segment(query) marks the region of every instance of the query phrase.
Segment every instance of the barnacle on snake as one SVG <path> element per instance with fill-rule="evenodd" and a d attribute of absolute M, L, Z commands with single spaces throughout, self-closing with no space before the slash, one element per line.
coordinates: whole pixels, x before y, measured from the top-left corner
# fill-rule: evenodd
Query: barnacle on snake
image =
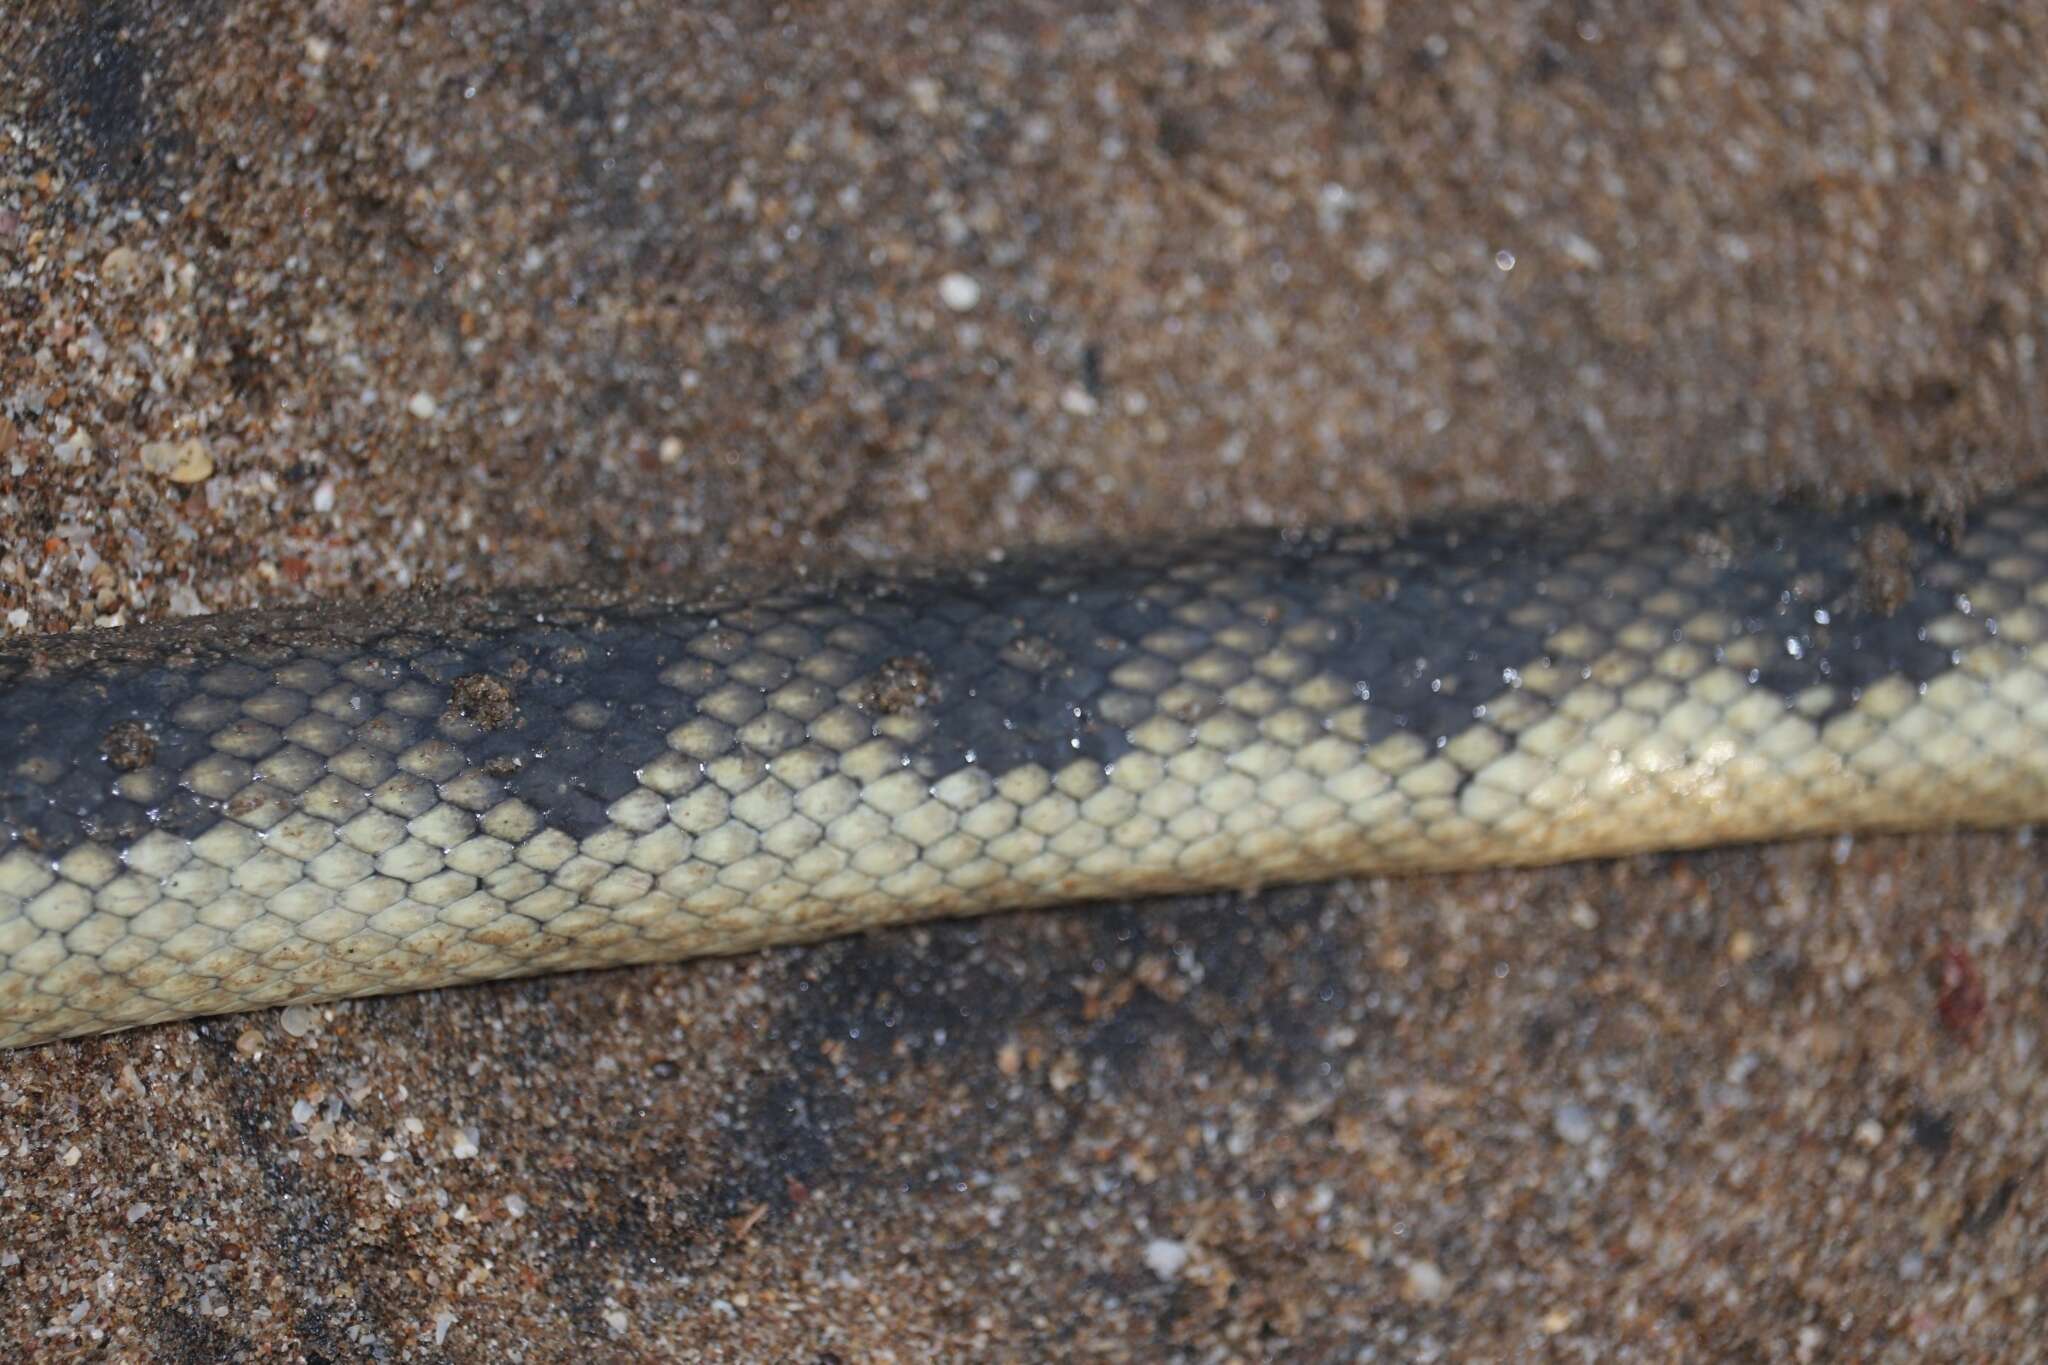
<path fill-rule="evenodd" d="M 970 570 L 872 573 L 751 593 L 625 601 L 553 593 L 295 608 L 0 644 L 0 1046 L 200 1014 L 745 949 L 910 920 L 1083 899 L 1373 872 L 1531 863 L 1834 830 L 2022 822 L 2048 815 L 2048 671 L 2035 653 L 2048 586 L 2048 500 L 2031 491 L 1939 529 L 1900 503 L 1776 505 L 1706 501 L 1645 510 L 1486 514 L 1387 531 L 1245 532 L 1108 550 L 1026 554 Z"/>

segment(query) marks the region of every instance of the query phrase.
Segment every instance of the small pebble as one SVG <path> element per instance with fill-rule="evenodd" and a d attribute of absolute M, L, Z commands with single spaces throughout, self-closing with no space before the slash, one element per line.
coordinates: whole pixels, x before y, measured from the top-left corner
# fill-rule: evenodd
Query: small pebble
<path fill-rule="evenodd" d="M 1576 233 L 1566 232 L 1559 241 L 1560 248 L 1569 260 L 1583 269 L 1598 270 L 1604 265 L 1604 258 L 1594 245 Z"/>
<path fill-rule="evenodd" d="M 965 312 L 977 307 L 981 297 L 981 286 L 974 277 L 961 273 L 955 272 L 944 275 L 939 284 L 940 297 L 945 306 L 956 312 Z"/>
<path fill-rule="evenodd" d="M 1427 1260 L 1411 1260 L 1405 1267 L 1403 1295 L 1411 1301 L 1421 1303 L 1439 1303 L 1448 1297 L 1450 1286 L 1447 1278 L 1439 1267 Z"/>
<path fill-rule="evenodd" d="M 906 90 L 913 104 L 921 114 L 929 116 L 939 112 L 943 89 L 940 82 L 928 76 L 919 76 L 906 81 Z"/>
<path fill-rule="evenodd" d="M 422 420 L 432 419 L 438 411 L 438 405 L 432 394 L 422 390 L 414 393 L 407 401 L 407 410 L 415 417 Z"/>
<path fill-rule="evenodd" d="M 1093 416 L 1098 410 L 1098 403 L 1081 385 L 1068 385 L 1060 395 L 1059 403 L 1063 411 L 1076 416 Z"/>
<path fill-rule="evenodd" d="M 1557 1107 L 1553 1122 L 1554 1130 L 1563 1141 L 1573 1145 L 1583 1145 L 1594 1136 L 1596 1129 L 1592 1116 L 1584 1107 L 1574 1103 L 1567 1103 Z"/>
<path fill-rule="evenodd" d="M 144 257 L 133 248 L 122 246 L 109 251 L 102 260 L 99 273 L 102 283 L 111 288 L 127 290 L 142 280 L 146 262 Z"/>
<path fill-rule="evenodd" d="M 318 1012 L 306 1006 L 294 1005 L 286 1008 L 281 1012 L 280 1023 L 285 1032 L 293 1038 L 303 1038 L 319 1030 L 320 1022 Z"/>
<path fill-rule="evenodd" d="M 1190 1252 L 1186 1244 L 1172 1239 L 1154 1238 L 1146 1244 L 1143 1253 L 1145 1264 L 1160 1280 L 1170 1282 L 1177 1279 L 1190 1258 Z"/>
<path fill-rule="evenodd" d="M 478 1130 L 472 1127 L 461 1129 L 450 1143 L 450 1153 L 455 1159 L 465 1160 L 474 1158 L 480 1151 Z"/>
<path fill-rule="evenodd" d="M 197 437 L 183 440 L 149 442 L 142 445 L 139 453 L 144 468 L 149 472 L 179 484 L 192 484 L 204 481 L 214 473 L 215 465 L 206 442 Z"/>

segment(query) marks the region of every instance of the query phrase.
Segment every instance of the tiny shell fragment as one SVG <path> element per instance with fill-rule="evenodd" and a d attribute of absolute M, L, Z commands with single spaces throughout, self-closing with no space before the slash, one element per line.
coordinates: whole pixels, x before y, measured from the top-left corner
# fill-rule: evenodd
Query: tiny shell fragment
<path fill-rule="evenodd" d="M 150 472 L 176 483 L 189 484 L 201 482 L 211 476 L 215 468 L 213 459 L 205 441 L 197 437 L 178 441 L 161 441 L 145 443 L 140 450 L 143 465 Z"/>

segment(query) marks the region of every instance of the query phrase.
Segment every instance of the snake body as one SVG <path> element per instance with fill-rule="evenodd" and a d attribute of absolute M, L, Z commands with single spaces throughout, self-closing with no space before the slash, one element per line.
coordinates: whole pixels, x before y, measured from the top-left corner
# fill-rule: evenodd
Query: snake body
<path fill-rule="evenodd" d="M 892 571 L 736 593 L 629 600 L 555 593 L 292 608 L 0 644 L 0 1045 L 19 1045 L 189 1016 L 755 948 L 904 921 L 1058 902 L 1360 873 L 1525 864 L 1826 831 L 2027 822 L 2048 816 L 2048 617 L 2048 497 L 2028 491 L 1939 527 L 1898 502 L 1788 505 L 1699 502 L 1641 510 L 1485 514 L 1385 531 L 1243 532 L 1107 551 L 1023 554 L 966 569 Z"/>

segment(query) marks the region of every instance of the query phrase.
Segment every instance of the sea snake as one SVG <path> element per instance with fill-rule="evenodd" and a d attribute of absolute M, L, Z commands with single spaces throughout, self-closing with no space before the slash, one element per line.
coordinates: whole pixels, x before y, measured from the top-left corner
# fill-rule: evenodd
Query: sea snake
<path fill-rule="evenodd" d="M 1702 500 L 1627 511 L 1593 506 L 1473 514 L 1384 530 L 1243 531 L 1131 546 L 1012 554 L 970 566 L 876 571 L 650 599 L 561 592 L 323 604 L 0 642 L 0 1045 L 15 1046 L 190 1016 L 756 948 L 914 920 L 1072 901 L 1375 873 L 1528 864 L 1833 831 L 2021 823 L 2048 817 L 2048 671 L 2033 650 L 2048 630 L 2048 493 L 2025 491 L 1939 520 L 1904 502 Z"/>

